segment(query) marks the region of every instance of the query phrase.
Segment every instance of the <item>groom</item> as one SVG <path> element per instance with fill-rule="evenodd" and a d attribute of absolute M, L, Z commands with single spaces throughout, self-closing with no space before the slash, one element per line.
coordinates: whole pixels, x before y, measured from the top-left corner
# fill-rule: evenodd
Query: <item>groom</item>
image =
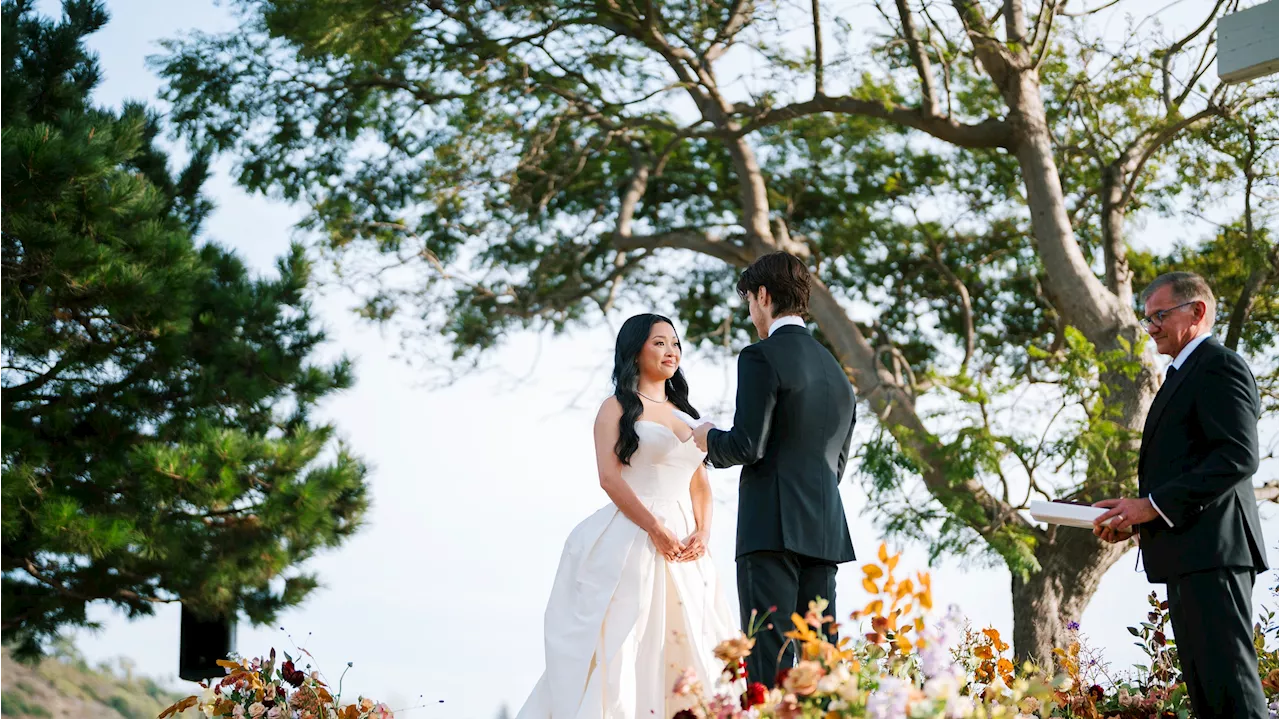
<path fill-rule="evenodd" d="M 799 259 L 782 251 L 760 257 L 743 272 L 736 289 L 747 301 L 750 317 L 762 341 L 743 349 L 738 361 L 738 382 L 733 429 L 722 431 L 707 423 L 695 429 L 694 440 L 717 468 L 741 465 L 736 558 L 742 629 L 749 632 L 752 613 L 772 615 L 760 625 L 747 667 L 750 680 L 773 686 L 778 671 L 795 663 L 795 646 L 784 638 L 792 611 L 805 615 L 809 602 L 819 597 L 831 601 L 825 614 L 835 616 L 835 581 L 837 564 L 855 559 L 838 486 L 848 457 L 854 424 L 855 394 L 840 364 L 812 335 L 801 318 L 808 308 L 811 281 L 809 271 Z"/>

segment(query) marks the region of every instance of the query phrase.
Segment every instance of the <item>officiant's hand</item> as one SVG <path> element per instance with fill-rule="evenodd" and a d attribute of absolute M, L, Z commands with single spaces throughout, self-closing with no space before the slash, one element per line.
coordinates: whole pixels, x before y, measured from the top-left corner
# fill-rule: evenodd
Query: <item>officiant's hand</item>
<path fill-rule="evenodd" d="M 700 451 L 707 452 L 707 438 L 710 430 L 715 427 L 713 423 L 708 422 L 700 425 L 694 429 L 693 436 L 695 444 Z"/>
<path fill-rule="evenodd" d="M 680 554 L 684 547 L 673 532 L 664 525 L 659 524 L 657 528 L 650 532 L 650 536 L 658 552 L 669 561 L 677 561 Z"/>
<path fill-rule="evenodd" d="M 684 547 L 677 558 L 677 561 L 683 562 L 696 560 L 704 556 L 707 550 L 707 544 L 709 540 L 709 534 L 706 530 L 698 529 L 683 541 Z"/>
<path fill-rule="evenodd" d="M 1109 510 L 1094 520 L 1094 534 L 1106 541 L 1114 543 L 1129 539 L 1136 531 L 1136 526 L 1159 517 L 1150 499 L 1119 498 L 1097 501 L 1093 506 Z M 1103 526 L 1108 520 L 1112 520 L 1109 526 Z"/>

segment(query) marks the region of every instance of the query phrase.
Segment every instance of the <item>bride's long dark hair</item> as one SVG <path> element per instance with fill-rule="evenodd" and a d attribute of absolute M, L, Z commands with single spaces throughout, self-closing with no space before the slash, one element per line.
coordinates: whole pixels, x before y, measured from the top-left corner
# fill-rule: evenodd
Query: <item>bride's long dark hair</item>
<path fill-rule="evenodd" d="M 615 346 L 615 361 L 612 376 L 615 388 L 614 395 L 620 403 L 623 411 L 619 424 L 619 435 L 614 451 L 623 465 L 629 465 L 629 460 L 638 448 L 639 440 L 635 425 L 644 410 L 638 391 L 639 370 L 637 361 L 639 354 L 647 342 L 653 325 L 659 323 L 666 323 L 674 327 L 674 323 L 668 318 L 655 314 L 641 314 L 629 318 L 620 329 Z M 688 384 L 681 370 L 677 369 L 674 375 L 665 382 L 666 397 L 678 408 L 695 418 L 700 418 L 700 413 L 688 402 Z"/>

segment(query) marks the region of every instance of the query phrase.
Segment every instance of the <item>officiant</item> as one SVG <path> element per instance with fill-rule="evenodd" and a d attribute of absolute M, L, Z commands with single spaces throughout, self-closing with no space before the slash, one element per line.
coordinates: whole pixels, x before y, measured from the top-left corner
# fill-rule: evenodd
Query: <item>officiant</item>
<path fill-rule="evenodd" d="M 1094 521 L 1094 532 L 1106 542 L 1121 542 L 1137 534 L 1148 581 L 1167 584 L 1170 617 L 1192 708 L 1199 719 L 1266 719 L 1267 712 L 1260 682 L 1251 621 L 1252 591 L 1257 573 L 1267 570 L 1260 521 L 1251 481 L 1259 463 L 1257 428 L 1261 405 L 1255 379 L 1244 359 L 1211 337 L 1217 301 L 1204 279 L 1189 272 L 1173 272 L 1159 276 L 1143 293 L 1145 317 L 1141 320 L 1160 353 L 1174 358 L 1164 382 L 1150 408 L 1143 431 L 1138 470 L 1139 497 L 1102 500 L 1095 505 L 1109 509 Z"/>

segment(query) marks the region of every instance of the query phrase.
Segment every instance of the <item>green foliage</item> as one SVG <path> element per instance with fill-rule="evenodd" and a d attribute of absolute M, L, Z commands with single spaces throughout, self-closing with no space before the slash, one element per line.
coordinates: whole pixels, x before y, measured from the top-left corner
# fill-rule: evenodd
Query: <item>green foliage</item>
<path fill-rule="evenodd" d="M 242 29 L 172 41 L 156 61 L 179 130 L 198 148 L 235 155 L 244 188 L 308 202 L 319 250 L 341 277 L 366 293 L 365 318 L 397 324 L 427 352 L 427 369 L 467 364 L 513 331 L 595 323 L 620 303 L 676 310 L 689 341 L 732 351 L 753 339 L 733 292 L 737 264 L 758 249 L 745 213 L 755 163 L 775 241 L 787 237 L 848 312 L 884 367 L 914 399 L 927 429 L 886 426 L 863 449 L 860 466 L 885 529 L 930 542 L 930 552 L 977 556 L 984 546 L 1018 573 L 1036 569 L 1037 533 L 1013 520 L 1032 496 L 1095 497 L 1132 486 L 1135 478 L 1133 418 L 1119 422 L 1118 407 L 1151 390 L 1152 350 L 1122 339 L 1094 348 L 1058 309 L 1081 298 L 1050 297 L 1020 159 L 1003 146 L 969 148 L 929 138 L 863 111 L 804 112 L 765 121 L 770 111 L 811 102 L 816 58 L 797 43 L 796 29 L 810 26 L 809 9 L 764 3 L 747 16 L 733 16 L 737 3 L 467 2 L 244 0 Z M 1121 48 L 1105 46 L 1088 23 L 1064 18 L 1048 29 L 1038 76 L 1065 205 L 1036 211 L 1065 213 L 1090 266 L 1102 269 L 1110 252 L 1127 253 L 1127 263 L 1111 258 L 1133 285 L 1175 264 L 1201 268 L 1224 298 L 1238 297 L 1276 242 L 1263 228 L 1273 205 L 1260 178 L 1249 231 L 1186 239 L 1185 248 L 1152 256 L 1129 248 L 1128 229 L 1149 218 L 1217 211 L 1239 198 L 1239 167 L 1267 177 L 1275 152 L 1247 136 L 1275 106 L 1274 84 L 1196 93 L 1196 63 L 1206 38 L 1174 48 L 1160 27 L 1136 27 Z M 824 94 L 920 117 L 920 74 L 892 3 L 878 3 L 883 25 L 827 4 L 820 8 L 828 35 Z M 934 68 L 936 101 L 947 122 L 976 125 L 1009 120 L 1008 100 L 983 66 L 969 30 L 987 26 L 977 3 L 962 5 L 970 29 L 949 11 L 916 13 L 922 51 Z M 1274 293 L 1255 293 L 1241 346 L 1253 353 L 1275 342 Z M 1130 200 L 1115 215 L 1101 199 L 1118 172 Z M 995 522 L 974 495 L 973 479 L 1010 510 Z M 918 477 L 936 468 L 944 478 L 923 492 Z M 906 441 L 935 450 L 931 467 Z M 643 184 L 637 205 L 626 199 Z"/>
<path fill-rule="evenodd" d="M 18 717 L 48 717 L 53 716 L 49 710 L 38 704 L 30 703 L 24 694 L 17 691 L 6 691 L 0 697 L 0 715 Z"/>
<path fill-rule="evenodd" d="M 107 21 L 99 2 L 66 2 L 61 23 L 38 16 L 24 2 L 5 2 L 4 12 L 3 185 L 3 483 L 2 532 L 4 638 L 29 656 L 66 626 L 87 625 L 87 603 L 106 599 L 135 617 L 152 613 L 155 602 L 181 601 L 204 615 L 242 611 L 254 622 L 269 621 L 279 609 L 302 601 L 317 582 L 294 568 L 322 548 L 336 546 L 355 530 L 367 505 L 363 463 L 333 440 L 334 429 L 309 419 L 318 402 L 353 382 L 348 360 L 323 365 L 309 359 L 325 337 L 315 326 L 304 293 L 311 268 L 299 246 L 278 261 L 278 279 L 254 279 L 237 256 L 213 244 L 197 246 L 192 237 L 210 204 L 198 194 L 208 158 L 199 154 L 185 172 L 170 178 L 164 154 L 152 144 L 158 125 L 139 105 L 118 112 L 90 107 L 88 96 L 99 74 L 81 39 Z"/>

